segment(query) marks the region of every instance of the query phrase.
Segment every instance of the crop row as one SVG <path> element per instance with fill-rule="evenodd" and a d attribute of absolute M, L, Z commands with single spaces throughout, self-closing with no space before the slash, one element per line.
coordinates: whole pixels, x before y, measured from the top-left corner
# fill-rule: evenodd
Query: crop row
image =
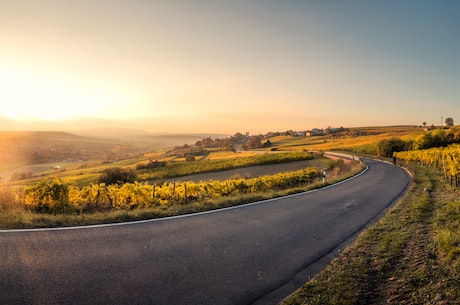
<path fill-rule="evenodd" d="M 237 196 L 242 194 L 281 190 L 308 184 L 313 182 L 321 176 L 317 168 L 307 168 L 303 170 L 281 173 L 275 175 L 265 176 L 249 179 L 234 179 L 222 181 L 163 183 L 159 185 L 135 182 L 131 183 L 107 185 L 103 183 L 92 184 L 88 186 L 80 187 L 64 183 L 58 179 L 50 180 L 44 180 L 36 184 L 24 188 L 24 203 L 33 211 L 43 213 L 83 213 L 106 210 L 123 210 L 143 208 L 166 205 L 183 204 L 188 204 L 226 196 Z"/>
<path fill-rule="evenodd" d="M 272 164 L 313 159 L 313 155 L 309 152 L 301 151 L 299 152 L 277 153 L 264 153 L 259 155 L 216 160 L 204 160 L 189 162 L 160 162 L 152 161 L 148 164 L 143 164 L 138 166 L 138 180 L 147 181 L 184 176 L 198 173 L 219 171 L 227 169 L 244 167 L 257 165 Z"/>
<path fill-rule="evenodd" d="M 422 165 L 439 169 L 443 172 L 444 176 L 450 178 L 451 184 L 455 184 L 458 188 L 460 177 L 460 144 L 453 144 L 447 147 L 440 147 L 421 150 L 416 150 L 400 152 L 396 152 L 395 156 L 400 159 L 407 161 L 414 161 L 418 162 Z"/>

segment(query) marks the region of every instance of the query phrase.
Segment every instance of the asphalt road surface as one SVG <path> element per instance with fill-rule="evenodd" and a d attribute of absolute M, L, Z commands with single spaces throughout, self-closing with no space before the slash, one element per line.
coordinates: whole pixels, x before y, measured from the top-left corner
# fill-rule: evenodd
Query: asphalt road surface
<path fill-rule="evenodd" d="M 410 180 L 404 169 L 380 162 L 367 160 L 368 170 L 359 176 L 346 182 L 320 190 L 284 198 L 211 213 L 124 225 L 56 230 L 0 232 L 0 301 L 1 305 L 20 304 L 124 304 L 221 304 L 275 304 L 327 264 L 338 248 L 373 221 L 403 193 Z"/>

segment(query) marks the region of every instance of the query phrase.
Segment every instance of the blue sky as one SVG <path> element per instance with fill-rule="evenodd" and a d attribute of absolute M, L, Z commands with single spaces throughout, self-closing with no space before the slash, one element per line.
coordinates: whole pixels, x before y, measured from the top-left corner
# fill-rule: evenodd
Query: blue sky
<path fill-rule="evenodd" d="M 455 1 L 106 1 L 0 1 L 0 99 L 2 103 L 0 117 L 29 122 L 40 122 L 42 128 L 66 127 L 66 121 L 91 118 L 153 131 L 194 132 L 225 132 L 248 131 L 254 133 L 289 129 L 302 130 L 315 127 L 414 124 L 439 124 L 442 116 L 456 118 L 460 108 L 460 2 Z"/>

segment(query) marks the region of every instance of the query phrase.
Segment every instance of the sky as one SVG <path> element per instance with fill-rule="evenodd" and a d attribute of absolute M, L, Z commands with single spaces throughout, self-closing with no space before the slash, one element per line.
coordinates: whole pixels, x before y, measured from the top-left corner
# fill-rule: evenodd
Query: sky
<path fill-rule="evenodd" d="M 239 132 L 264 133 L 270 131 L 303 130 L 314 128 L 401 125 L 439 124 L 447 117 L 460 121 L 460 1 L 363 0 L 313 1 L 288 0 L 284 1 L 236 1 L 71 0 L 0 0 L 0 129 L 47 129 L 84 128 L 99 124 L 141 129 L 153 132 L 199 132 L 232 133 Z"/>

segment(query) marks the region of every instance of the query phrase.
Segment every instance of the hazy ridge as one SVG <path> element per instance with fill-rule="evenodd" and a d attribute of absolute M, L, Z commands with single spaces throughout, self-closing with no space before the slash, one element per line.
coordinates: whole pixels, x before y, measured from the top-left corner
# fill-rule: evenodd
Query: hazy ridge
<path fill-rule="evenodd" d="M 24 165 L 61 161 L 79 161 L 93 159 L 111 160 L 186 144 L 192 144 L 205 137 L 226 137 L 226 135 L 210 134 L 166 134 L 162 133 L 156 134 L 141 130 L 120 128 L 93 128 L 74 132 L 62 131 L 22 131 L 0 130 L 0 172 Z"/>

